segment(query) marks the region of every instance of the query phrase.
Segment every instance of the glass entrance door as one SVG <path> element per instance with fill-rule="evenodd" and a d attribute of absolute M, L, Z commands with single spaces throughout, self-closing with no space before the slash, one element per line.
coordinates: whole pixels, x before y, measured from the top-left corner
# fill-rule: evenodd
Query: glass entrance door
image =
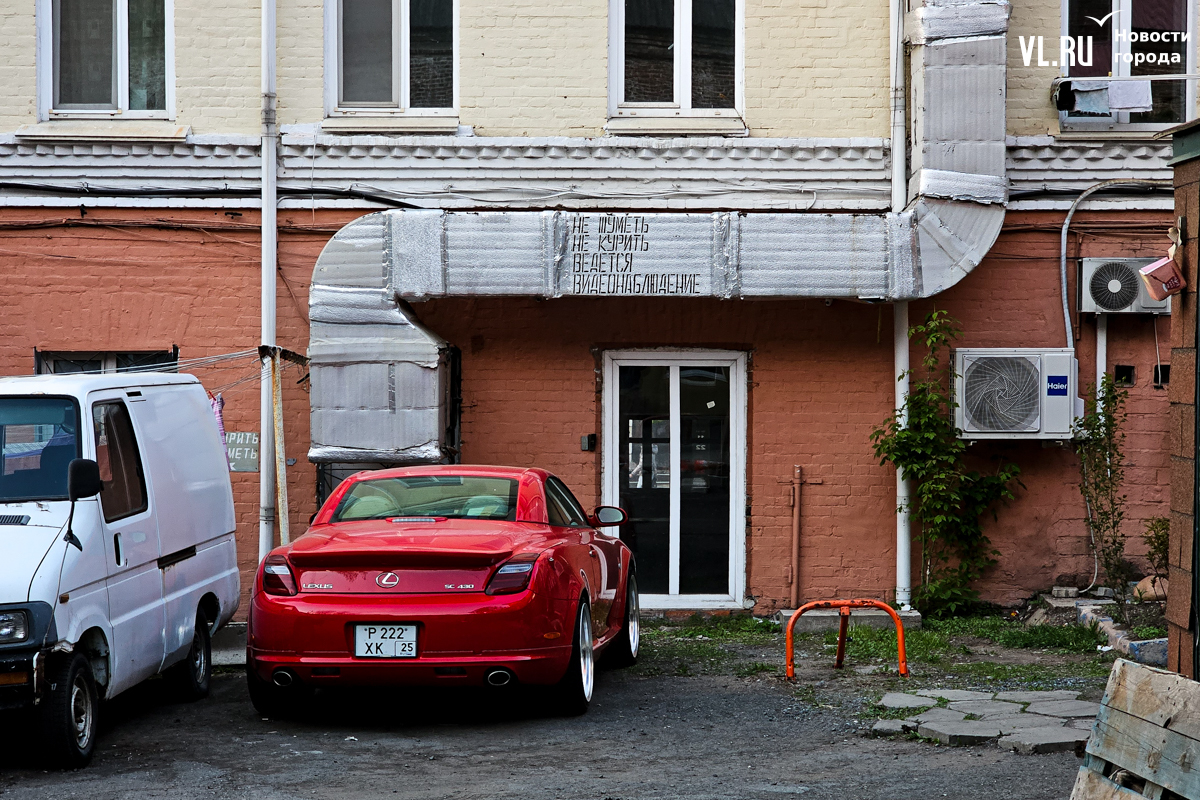
<path fill-rule="evenodd" d="M 631 518 L 619 533 L 635 553 L 640 589 L 647 607 L 740 606 L 744 581 L 744 398 L 743 357 L 737 354 L 690 352 L 673 355 L 658 353 L 613 353 L 606 359 L 605 502 L 622 506 Z"/>

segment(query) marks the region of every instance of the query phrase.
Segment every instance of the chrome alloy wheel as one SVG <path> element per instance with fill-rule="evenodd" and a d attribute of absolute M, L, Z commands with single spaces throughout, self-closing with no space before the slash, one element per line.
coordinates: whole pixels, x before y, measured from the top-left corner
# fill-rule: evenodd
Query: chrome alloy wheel
<path fill-rule="evenodd" d="M 70 707 L 72 730 L 77 748 L 81 751 L 85 751 L 89 748 L 94 731 L 94 705 L 91 689 L 84 673 L 81 671 L 76 674 L 70 690 Z"/>
<path fill-rule="evenodd" d="M 590 609 L 587 605 L 582 605 L 581 609 L 578 634 L 579 638 L 580 669 L 581 687 L 585 701 L 590 702 L 593 693 L 594 681 L 594 657 L 591 626 L 589 613 Z"/>
<path fill-rule="evenodd" d="M 629 586 L 627 601 L 628 606 L 627 613 L 627 622 L 628 630 L 627 634 L 630 654 L 634 659 L 638 656 L 640 639 L 640 611 L 638 590 L 635 576 L 631 574 L 628 578 Z"/>

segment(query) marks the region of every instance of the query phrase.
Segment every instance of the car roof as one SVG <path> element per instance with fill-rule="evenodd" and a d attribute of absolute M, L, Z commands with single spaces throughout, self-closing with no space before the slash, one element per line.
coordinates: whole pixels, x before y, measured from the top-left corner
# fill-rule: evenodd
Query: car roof
<path fill-rule="evenodd" d="M 544 479 L 550 473 L 540 469 L 505 466 L 456 464 L 454 465 L 423 465 L 368 471 L 357 473 L 351 477 L 356 480 L 407 477 L 447 475 L 470 477 L 492 477 L 518 479 L 528 473 L 535 473 Z"/>
<path fill-rule="evenodd" d="M 194 375 L 162 372 L 52 374 L 31 376 L 0 377 L 0 395 L 29 395 L 34 394 L 84 396 L 90 392 L 114 389 L 174 385 L 198 384 L 199 380 Z"/>

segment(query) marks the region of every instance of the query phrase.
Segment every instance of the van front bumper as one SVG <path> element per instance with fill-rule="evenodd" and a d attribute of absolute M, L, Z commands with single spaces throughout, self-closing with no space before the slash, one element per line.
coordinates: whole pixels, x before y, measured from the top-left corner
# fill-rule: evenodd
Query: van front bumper
<path fill-rule="evenodd" d="M 0 654 L 0 710 L 30 707 L 38 702 L 44 679 L 45 652 L 40 650 L 23 653 L 8 653 Z"/>

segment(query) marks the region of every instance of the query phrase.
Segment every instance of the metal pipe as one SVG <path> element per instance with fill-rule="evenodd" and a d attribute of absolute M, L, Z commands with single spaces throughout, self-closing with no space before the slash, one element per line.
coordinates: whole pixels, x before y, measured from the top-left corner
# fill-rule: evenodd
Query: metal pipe
<path fill-rule="evenodd" d="M 276 346 L 276 271 L 277 267 L 276 166 L 277 155 L 275 34 L 276 22 L 276 0 L 263 0 L 261 19 L 261 115 L 262 129 L 260 153 L 261 161 L 261 279 L 260 293 L 261 315 L 261 344 L 270 347 Z M 259 500 L 259 562 L 273 549 L 275 508 L 275 460 L 264 455 L 273 452 L 273 395 L 270 364 L 264 359 L 260 385 Z"/>
<path fill-rule="evenodd" d="M 791 593 L 790 598 L 791 608 L 799 608 L 799 603 L 800 529 L 800 493 L 802 482 L 802 467 L 795 465 L 792 480 L 792 516 L 791 543 L 792 547 L 791 574 Z"/>
<path fill-rule="evenodd" d="M 1193 441 L 1186 445 L 1193 459 L 1192 560 L 1191 614 L 1190 618 L 1193 650 L 1192 660 L 1193 668 L 1192 679 L 1200 681 L 1200 447 L 1196 437 L 1200 427 L 1200 381 L 1196 377 L 1193 368 L 1193 381 L 1194 385 L 1193 404 L 1194 421 L 1193 430 Z M 1193 313 L 1196 318 L 1196 327 L 1193 332 L 1193 363 L 1195 363 L 1196 344 L 1200 343 L 1200 315 L 1194 306 Z M 1200 292 L 1191 292 L 1192 302 L 1200 305 Z M 1185 242 L 1187 237 L 1186 227 L 1181 226 L 1181 242 Z M 1181 295 L 1180 300 L 1186 302 L 1186 295 Z M 1180 317 L 1185 318 L 1181 311 Z M 1183 556 L 1181 552 L 1180 562 Z"/>
<path fill-rule="evenodd" d="M 1096 316 L 1096 335 L 1097 339 L 1096 352 L 1096 364 L 1095 368 L 1096 380 L 1095 387 L 1096 411 L 1101 412 L 1104 399 L 1101 392 L 1101 388 L 1103 384 L 1103 378 L 1106 372 L 1107 360 L 1107 327 L 1108 323 L 1107 314 L 1099 313 Z"/>
<path fill-rule="evenodd" d="M 904 53 L 904 0 L 890 0 L 890 60 L 891 84 L 890 89 L 892 178 L 891 185 L 892 192 L 891 211 L 897 213 L 903 210 L 907 203 L 907 139 L 905 62 Z"/>
<path fill-rule="evenodd" d="M 896 602 L 905 610 L 911 608 L 912 596 L 911 581 L 911 529 L 910 510 L 911 490 L 910 483 L 900 468 L 896 470 Z M 910 361 L 908 332 L 909 323 L 907 302 L 896 302 L 894 306 L 894 342 L 895 406 L 899 424 L 902 428 L 907 425 L 905 406 L 908 398 Z"/>
<path fill-rule="evenodd" d="M 276 347 L 271 354 L 272 390 L 272 407 L 276 485 L 276 505 L 280 535 L 280 544 L 290 544 L 290 526 L 286 471 L 285 442 L 283 425 L 280 350 Z"/>

